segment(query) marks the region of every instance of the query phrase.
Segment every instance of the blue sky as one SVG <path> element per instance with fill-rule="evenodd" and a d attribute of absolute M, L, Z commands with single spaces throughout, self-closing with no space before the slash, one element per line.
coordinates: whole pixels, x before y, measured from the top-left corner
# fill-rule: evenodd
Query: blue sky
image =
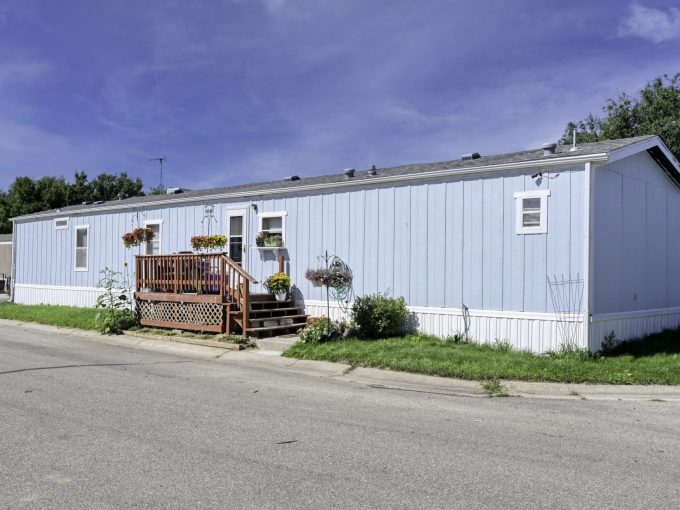
<path fill-rule="evenodd" d="M 232 0 L 176 1 L 3 0 L 0 4 L 0 189 L 6 189 L 17 175 L 61 175 L 70 179 L 77 169 L 89 173 L 126 171 L 149 185 L 158 185 L 158 164 L 147 160 L 166 153 L 165 184 L 193 189 L 276 179 L 292 174 L 304 176 L 332 173 L 351 166 L 358 169 L 454 159 L 464 152 L 499 153 L 534 147 L 559 138 L 566 122 L 600 110 L 606 98 L 638 89 L 654 76 L 680 72 L 680 5 L 672 1 L 652 1 L 425 0 L 417 1 Z"/>

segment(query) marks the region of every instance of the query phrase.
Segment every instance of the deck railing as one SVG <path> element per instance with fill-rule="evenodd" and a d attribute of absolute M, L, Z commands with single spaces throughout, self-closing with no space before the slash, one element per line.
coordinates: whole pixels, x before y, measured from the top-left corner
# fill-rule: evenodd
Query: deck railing
<path fill-rule="evenodd" d="M 229 257 L 221 253 L 209 254 L 140 255 L 136 257 L 136 292 L 144 292 L 174 294 L 218 295 L 223 300 L 238 304 L 244 317 L 248 317 L 250 289 L 250 283 L 258 283 L 254 278 Z"/>

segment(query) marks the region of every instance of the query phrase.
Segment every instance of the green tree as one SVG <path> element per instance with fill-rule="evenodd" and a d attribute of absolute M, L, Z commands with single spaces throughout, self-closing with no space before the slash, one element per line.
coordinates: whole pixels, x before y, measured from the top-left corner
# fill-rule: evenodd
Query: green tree
<path fill-rule="evenodd" d="M 680 72 L 672 76 L 665 75 L 648 82 L 633 98 L 625 93 L 614 99 L 609 98 L 603 109 L 604 116 L 600 118 L 590 114 L 582 121 L 568 123 L 560 141 L 563 145 L 571 143 L 573 130 L 577 128 L 577 143 L 582 143 L 603 140 L 648 135 L 660 135 L 676 157 L 680 156 Z"/>
<path fill-rule="evenodd" d="M 125 172 L 115 175 L 104 173 L 98 175 L 93 181 L 88 181 L 87 175 L 83 170 L 75 174 L 73 183 L 69 183 L 62 177 L 43 177 L 36 180 L 29 177 L 17 177 L 6 193 L 0 190 L 0 233 L 11 233 L 12 225 L 8 218 L 84 203 L 83 202 L 102 200 L 115 200 L 120 193 L 127 197 L 138 196 L 142 195 L 143 182 L 139 179 L 132 179 Z"/>

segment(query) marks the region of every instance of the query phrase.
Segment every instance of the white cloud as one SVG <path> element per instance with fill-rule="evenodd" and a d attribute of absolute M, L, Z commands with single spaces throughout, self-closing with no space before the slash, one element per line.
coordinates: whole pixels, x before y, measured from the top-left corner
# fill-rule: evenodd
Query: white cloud
<path fill-rule="evenodd" d="M 628 17 L 625 18 L 619 26 L 618 35 L 622 37 L 638 37 L 658 44 L 676 39 L 680 39 L 680 9 L 672 7 L 666 11 L 644 6 L 638 3 L 634 3 L 630 5 Z"/>

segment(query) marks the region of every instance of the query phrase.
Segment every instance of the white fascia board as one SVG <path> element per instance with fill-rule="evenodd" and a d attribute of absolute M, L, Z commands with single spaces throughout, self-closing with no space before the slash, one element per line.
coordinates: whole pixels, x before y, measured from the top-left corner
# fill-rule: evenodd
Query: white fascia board
<path fill-rule="evenodd" d="M 108 211 L 119 211 L 133 209 L 144 209 L 170 205 L 233 199 L 241 199 L 286 194 L 296 194 L 317 191 L 329 191 L 354 187 L 364 187 L 385 184 L 436 179 L 441 178 L 517 170 L 526 170 L 549 167 L 558 167 L 573 166 L 587 162 L 606 162 L 608 158 L 608 153 L 600 153 L 571 156 L 541 160 L 533 160 L 467 168 L 447 169 L 425 172 L 396 175 L 377 176 L 365 179 L 341 181 L 331 183 L 301 184 L 297 186 L 266 189 L 256 189 L 251 191 L 219 193 L 193 197 L 173 198 L 146 203 L 140 203 L 104 206 L 96 208 L 71 210 L 67 211 L 69 215 L 97 213 Z M 13 221 L 18 221 L 52 217 L 65 214 L 62 212 L 47 212 L 40 214 L 10 218 Z"/>
<path fill-rule="evenodd" d="M 658 146 L 664 154 L 674 166 L 680 174 L 680 164 L 659 136 L 653 136 L 646 139 L 619 149 L 612 150 L 609 154 L 607 162 L 614 162 L 631 156 L 637 153 L 648 150 L 653 147 Z"/>

